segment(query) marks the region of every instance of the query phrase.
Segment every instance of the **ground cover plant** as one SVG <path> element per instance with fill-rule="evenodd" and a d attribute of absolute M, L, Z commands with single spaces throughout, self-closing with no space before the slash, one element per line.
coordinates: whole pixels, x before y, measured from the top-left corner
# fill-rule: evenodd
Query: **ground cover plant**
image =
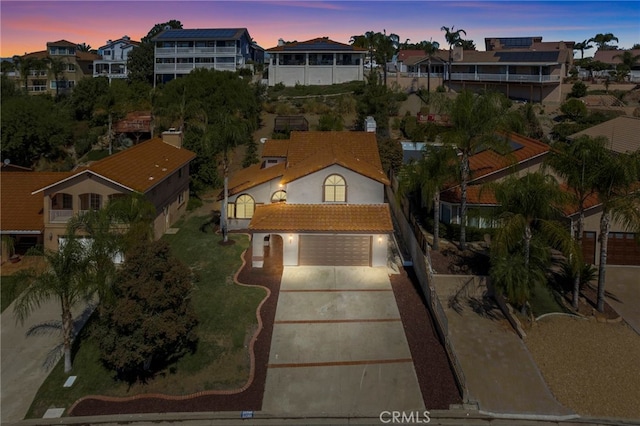
<path fill-rule="evenodd" d="M 175 256 L 187 264 L 198 277 L 193 294 L 193 304 L 199 320 L 197 329 L 199 340 L 196 352 L 188 354 L 145 383 L 138 382 L 133 384 L 115 380 L 115 373 L 106 369 L 100 361 L 100 351 L 92 329 L 97 326 L 97 321 L 90 320 L 76 340 L 74 347 L 74 365 L 71 374 L 77 376 L 76 384 L 69 388 L 61 387 L 69 375 L 64 374 L 62 361 L 56 365 L 36 396 L 26 418 L 42 417 L 48 407 L 69 407 L 79 398 L 88 395 L 128 396 L 145 393 L 158 393 L 182 395 L 205 390 L 239 388 L 247 382 L 249 373 L 249 356 L 246 346 L 257 325 L 256 309 L 266 294 L 265 289 L 240 286 L 234 283 L 233 276 L 241 266 L 241 254 L 249 245 L 248 236 L 232 234 L 233 244 L 221 246 L 221 235 L 213 233 L 211 218 L 207 216 L 194 216 L 173 225 L 180 229 L 176 234 L 164 236 Z"/>

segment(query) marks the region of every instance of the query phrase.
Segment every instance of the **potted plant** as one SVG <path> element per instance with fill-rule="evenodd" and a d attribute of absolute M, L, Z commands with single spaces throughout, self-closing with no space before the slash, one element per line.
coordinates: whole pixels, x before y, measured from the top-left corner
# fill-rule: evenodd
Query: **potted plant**
<path fill-rule="evenodd" d="M 15 243 L 13 238 L 8 235 L 2 235 L 2 259 L 8 260 L 12 263 L 16 263 L 20 260 L 19 256 L 15 254 Z"/>

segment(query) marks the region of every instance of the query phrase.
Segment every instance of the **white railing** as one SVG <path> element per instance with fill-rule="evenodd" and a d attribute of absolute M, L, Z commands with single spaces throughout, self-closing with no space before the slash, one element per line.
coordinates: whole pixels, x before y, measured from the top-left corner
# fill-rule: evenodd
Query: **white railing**
<path fill-rule="evenodd" d="M 66 222 L 74 215 L 74 211 L 72 210 L 56 210 L 52 209 L 51 211 L 50 209 L 50 222 Z"/>
<path fill-rule="evenodd" d="M 476 73 L 451 73 L 451 80 L 456 81 L 486 81 L 509 82 L 560 82 L 560 75 L 540 75 L 518 74 L 496 74 Z M 446 74 L 444 78 L 447 78 Z"/>
<path fill-rule="evenodd" d="M 177 56 L 199 54 L 199 55 L 206 54 L 209 56 L 219 55 L 240 54 L 239 50 L 235 47 L 173 47 L 169 48 L 157 48 L 155 51 L 155 57 L 172 57 Z"/>
<path fill-rule="evenodd" d="M 37 86 L 28 86 L 28 91 L 31 92 L 40 92 L 48 90 L 46 85 L 39 85 Z"/>
<path fill-rule="evenodd" d="M 212 63 L 197 63 L 193 64 L 155 64 L 155 73 L 177 72 L 181 72 L 193 70 L 195 68 L 202 68 L 219 70 L 224 71 L 235 71 L 236 67 L 234 63 L 220 63 L 216 64 Z"/>

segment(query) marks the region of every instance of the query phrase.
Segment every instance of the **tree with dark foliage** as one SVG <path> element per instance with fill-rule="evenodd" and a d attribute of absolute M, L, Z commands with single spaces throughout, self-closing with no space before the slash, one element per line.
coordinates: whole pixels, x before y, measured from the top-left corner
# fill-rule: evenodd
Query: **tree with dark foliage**
<path fill-rule="evenodd" d="M 116 280 L 114 288 L 115 296 L 104 308 L 97 331 L 100 344 L 101 357 L 106 366 L 118 373 L 118 377 L 132 383 L 138 380 L 144 380 L 185 354 L 190 350 L 194 350 L 197 340 L 195 329 L 198 321 L 191 302 L 192 278 L 190 269 L 171 254 L 169 244 L 160 240 L 142 244 L 131 250 Z"/>

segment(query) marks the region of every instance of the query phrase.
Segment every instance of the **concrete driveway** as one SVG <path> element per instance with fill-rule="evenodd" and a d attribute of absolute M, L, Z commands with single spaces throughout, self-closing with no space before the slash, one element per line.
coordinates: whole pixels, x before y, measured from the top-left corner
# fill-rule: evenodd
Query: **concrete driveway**
<path fill-rule="evenodd" d="M 606 272 L 606 300 L 627 323 L 640 335 L 640 266 L 617 266 L 607 265 Z"/>
<path fill-rule="evenodd" d="M 412 411 L 425 409 L 399 313 L 386 268 L 350 267 L 284 267 L 273 333 L 263 403 L 263 413 L 271 415 L 301 415 L 378 416 L 381 411 Z"/>

